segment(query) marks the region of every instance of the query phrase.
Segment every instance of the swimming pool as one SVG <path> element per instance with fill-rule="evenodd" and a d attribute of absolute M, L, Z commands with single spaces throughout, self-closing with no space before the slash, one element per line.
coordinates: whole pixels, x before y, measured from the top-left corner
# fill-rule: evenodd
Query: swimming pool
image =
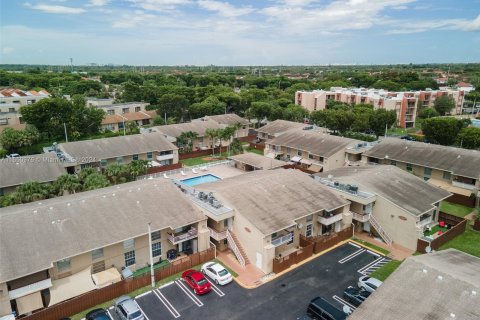
<path fill-rule="evenodd" d="M 199 176 L 182 180 L 180 181 L 184 184 L 189 186 L 193 186 L 205 183 L 212 182 L 219 180 L 220 180 L 220 178 L 214 175 L 210 174 L 206 174 L 206 175 Z"/>

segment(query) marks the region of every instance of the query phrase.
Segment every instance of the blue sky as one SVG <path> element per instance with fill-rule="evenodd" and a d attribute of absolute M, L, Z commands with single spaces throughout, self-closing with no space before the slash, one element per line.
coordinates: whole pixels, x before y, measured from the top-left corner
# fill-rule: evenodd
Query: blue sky
<path fill-rule="evenodd" d="M 434 62 L 480 62 L 480 0 L 269 0 L 265 1 L 211 0 L 0 0 L 0 63 L 57 64 L 68 64 L 71 56 L 75 64 L 106 63 L 141 65 L 281 65 L 421 63 Z"/>

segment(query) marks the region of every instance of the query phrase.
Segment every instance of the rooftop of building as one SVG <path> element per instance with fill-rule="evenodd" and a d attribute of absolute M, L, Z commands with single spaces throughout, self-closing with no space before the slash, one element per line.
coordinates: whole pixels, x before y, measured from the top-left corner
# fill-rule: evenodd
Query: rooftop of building
<path fill-rule="evenodd" d="M 39 90 L 40 91 L 32 90 L 28 90 L 28 91 L 12 88 L 5 88 L 0 90 L 0 98 L 5 97 L 22 97 L 37 96 L 41 96 L 45 97 L 50 96 L 50 93 L 43 89 Z"/>
<path fill-rule="evenodd" d="M 157 126 L 150 128 L 154 131 L 159 132 L 171 137 L 176 137 L 180 136 L 184 132 L 189 132 L 189 131 L 197 133 L 199 137 L 204 137 L 207 129 L 219 129 L 223 128 L 216 122 L 212 121 L 193 121 L 191 122 L 159 126 Z"/>
<path fill-rule="evenodd" d="M 435 204 L 452 195 L 446 191 L 431 185 L 423 180 L 409 173 L 394 166 L 386 165 L 378 165 L 376 166 L 352 167 L 345 167 L 334 169 L 324 173 L 315 174 L 315 176 L 344 184 L 348 184 L 358 186 L 360 191 L 373 193 L 386 199 L 415 216 L 419 216 L 428 211 L 432 210 Z"/>
<path fill-rule="evenodd" d="M 2 208 L 0 216 L 0 283 L 11 280 L 50 268 L 55 261 L 84 253 L 132 238 L 147 234 L 149 221 L 153 231 L 169 228 L 175 229 L 205 219 L 200 210 L 192 204 L 170 180 L 157 179 L 159 180 L 143 180 L 41 201 L 32 203 Z"/>
<path fill-rule="evenodd" d="M 105 115 L 101 123 L 102 125 L 119 123 L 131 121 L 136 121 L 150 119 L 154 118 L 157 115 L 155 111 L 140 111 L 138 112 L 130 112 L 122 114 Z"/>
<path fill-rule="evenodd" d="M 248 125 L 249 121 L 246 119 L 241 117 L 236 114 L 220 114 L 222 115 L 218 115 L 206 116 L 200 119 L 196 119 L 193 121 L 212 120 L 222 125 L 234 125 L 239 123 L 243 125 Z"/>
<path fill-rule="evenodd" d="M 480 179 L 480 151 L 466 149 L 411 141 L 395 138 L 385 138 L 363 154 L 366 156 L 382 159 L 388 159 L 441 170 L 451 172 L 456 175 L 478 179 Z"/>
<path fill-rule="evenodd" d="M 48 153 L 44 154 L 40 154 L 13 158 L 0 159 L 0 188 L 15 186 L 20 185 L 28 181 L 36 181 L 42 183 L 55 181 L 57 178 L 66 173 L 65 169 L 57 157 L 55 153 Z"/>
<path fill-rule="evenodd" d="M 108 159 L 135 154 L 139 154 L 156 151 L 160 151 L 177 150 L 178 148 L 166 139 L 162 133 L 153 132 L 151 133 L 138 134 L 91 140 L 63 143 L 59 144 L 59 148 L 65 155 L 67 159 L 73 158 L 74 162 L 79 163 L 99 162 L 104 159 Z"/>
<path fill-rule="evenodd" d="M 359 320 L 368 319 L 372 320 L 395 319 L 456 319 L 469 320 L 480 319 L 480 310 L 478 306 L 480 302 L 480 277 L 477 276 L 480 269 L 480 259 L 454 249 L 448 249 L 434 253 L 415 256 L 409 258 L 401 264 L 399 268 L 364 302 L 349 316 L 349 320 Z"/>
<path fill-rule="evenodd" d="M 257 129 L 257 132 L 262 133 L 264 133 L 270 135 L 277 135 L 282 133 L 291 129 L 297 128 L 299 129 L 303 128 L 308 125 L 301 123 L 283 120 L 279 119 L 271 122 Z"/>
<path fill-rule="evenodd" d="M 309 152 L 311 154 L 327 158 L 344 149 L 357 146 L 364 141 L 331 135 L 314 130 L 304 130 L 292 129 L 282 134 L 277 137 L 267 141 L 268 144 L 290 148 Z"/>
<path fill-rule="evenodd" d="M 287 165 L 288 163 L 280 160 L 274 159 L 261 155 L 254 153 L 247 153 L 239 154 L 234 156 L 230 156 L 229 159 L 246 164 L 255 168 L 265 170 L 277 168 Z"/>
<path fill-rule="evenodd" d="M 197 186 L 198 190 L 209 192 L 213 192 L 214 196 L 227 206 L 243 216 L 263 234 L 268 235 L 294 225 L 296 219 L 324 210 L 330 211 L 348 204 L 348 202 L 314 180 L 305 173 L 290 169 L 280 169 L 276 170 L 262 170 L 254 171 L 230 178 Z"/>

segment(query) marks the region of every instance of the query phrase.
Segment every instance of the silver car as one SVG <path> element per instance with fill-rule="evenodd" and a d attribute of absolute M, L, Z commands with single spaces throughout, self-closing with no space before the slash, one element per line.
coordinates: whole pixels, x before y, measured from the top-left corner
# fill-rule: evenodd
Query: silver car
<path fill-rule="evenodd" d="M 133 299 L 128 296 L 122 296 L 115 301 L 115 311 L 118 316 L 121 320 L 143 320 L 145 319 L 141 311 L 136 303 Z"/>
<path fill-rule="evenodd" d="M 371 293 L 373 293 L 378 287 L 382 285 L 383 282 L 375 278 L 374 278 L 367 276 L 363 276 L 359 278 L 358 285 L 359 288 L 362 288 L 367 291 Z"/>

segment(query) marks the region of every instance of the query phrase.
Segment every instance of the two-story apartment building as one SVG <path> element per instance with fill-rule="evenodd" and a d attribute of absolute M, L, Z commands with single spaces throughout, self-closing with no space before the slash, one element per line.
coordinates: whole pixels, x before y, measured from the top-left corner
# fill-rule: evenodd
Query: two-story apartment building
<path fill-rule="evenodd" d="M 64 165 L 70 173 L 74 173 L 78 172 L 85 167 L 91 167 L 104 168 L 111 164 L 127 164 L 134 160 L 149 160 L 152 166 L 164 166 L 178 163 L 178 148 L 166 139 L 163 134 L 153 132 L 151 133 L 139 134 L 91 140 L 62 143 L 58 145 L 59 157 L 64 161 Z"/>
<path fill-rule="evenodd" d="M 41 308 L 53 305 L 120 280 L 120 272 L 125 268 L 135 271 L 149 266 L 151 251 L 154 264 L 167 258 L 167 250 L 174 249 L 183 252 L 194 252 L 206 250 L 209 246 L 209 232 L 204 215 L 188 201 L 171 181 L 161 179 L 138 181 L 46 200 L 3 208 L 0 217 L 0 317 L 14 312 L 18 315 L 24 315 Z"/>
<path fill-rule="evenodd" d="M 158 132 L 162 133 L 167 139 L 176 141 L 175 140 L 183 133 L 191 132 L 196 133 L 196 137 L 192 139 L 192 146 L 193 150 L 204 150 L 212 148 L 214 145 L 218 147 L 219 140 L 214 141 L 210 138 L 206 136 L 207 129 L 217 130 L 223 128 L 221 125 L 214 121 L 192 121 L 192 122 L 159 126 L 152 127 L 150 131 Z M 225 141 L 221 141 L 223 146 L 228 145 L 229 142 Z"/>
<path fill-rule="evenodd" d="M 21 157 L 13 158 L 0 159 L 0 196 L 11 193 L 19 186 L 28 181 L 35 181 L 41 183 L 50 183 L 54 181 L 62 175 L 67 173 L 61 161 L 57 157 L 55 153 L 44 153 L 46 154 L 33 155 Z"/>
<path fill-rule="evenodd" d="M 425 180 L 434 185 L 444 189 L 454 194 L 448 201 L 456 202 L 471 206 L 479 205 L 480 175 L 480 153 L 479 151 L 403 140 L 394 138 L 381 139 L 379 143 L 363 153 L 362 158 L 362 164 L 387 164 L 394 165 L 415 175 Z"/>
<path fill-rule="evenodd" d="M 292 129 L 302 129 L 309 126 L 307 124 L 289 121 L 279 119 L 271 122 L 257 129 L 257 139 L 263 141 L 272 139 Z"/>
<path fill-rule="evenodd" d="M 302 167 L 315 172 L 326 171 L 347 165 L 354 165 L 359 164 L 361 157 L 361 153 L 371 145 L 359 140 L 330 135 L 316 130 L 291 129 L 275 138 L 266 141 L 264 153 L 267 157 L 275 158 L 300 164 Z"/>
<path fill-rule="evenodd" d="M 394 166 L 384 165 L 377 166 L 347 167 L 334 169 L 326 173 L 315 174 L 315 179 L 332 191 L 350 202 L 350 209 L 357 232 L 363 231 L 376 234 L 388 244 L 395 243 L 411 250 L 416 250 L 418 238 L 422 238 L 427 227 L 431 227 L 437 224 L 440 201 L 450 197 L 451 193 L 432 185 L 417 177 Z"/>
<path fill-rule="evenodd" d="M 249 121 L 246 119 L 239 116 L 235 114 L 222 114 L 220 115 L 206 116 L 202 118 L 192 120 L 192 122 L 201 121 L 213 121 L 219 124 L 223 128 L 229 126 L 240 125 L 240 127 L 236 130 L 234 138 L 240 138 L 248 136 L 249 130 Z"/>
<path fill-rule="evenodd" d="M 0 90 L 0 132 L 7 127 L 12 127 L 16 129 L 23 129 L 24 125 L 21 117 L 20 110 L 21 106 L 29 105 L 46 98 L 50 97 L 50 93 L 45 90 L 36 91 L 34 90 L 27 91 L 10 88 Z"/>
<path fill-rule="evenodd" d="M 118 113 L 105 115 L 104 119 L 102 120 L 101 125 L 102 130 L 106 131 L 121 132 L 128 131 L 128 126 L 130 122 L 135 122 L 138 127 L 141 127 L 153 124 L 153 119 L 157 116 L 156 111 L 139 111 L 137 112 L 131 112 L 120 114 Z"/>
<path fill-rule="evenodd" d="M 208 224 L 211 234 L 211 238 L 219 250 L 225 249 L 228 245 L 242 264 L 254 263 L 256 267 L 266 273 L 272 272 L 273 260 L 289 254 L 299 249 L 300 235 L 311 237 L 326 235 L 341 231 L 351 225 L 352 219 L 348 209 L 348 201 L 336 195 L 327 188 L 321 186 L 306 174 L 296 170 L 260 170 L 247 173 L 238 176 L 196 186 L 195 195 L 191 195 L 190 199 L 201 208 L 208 217 Z"/>

